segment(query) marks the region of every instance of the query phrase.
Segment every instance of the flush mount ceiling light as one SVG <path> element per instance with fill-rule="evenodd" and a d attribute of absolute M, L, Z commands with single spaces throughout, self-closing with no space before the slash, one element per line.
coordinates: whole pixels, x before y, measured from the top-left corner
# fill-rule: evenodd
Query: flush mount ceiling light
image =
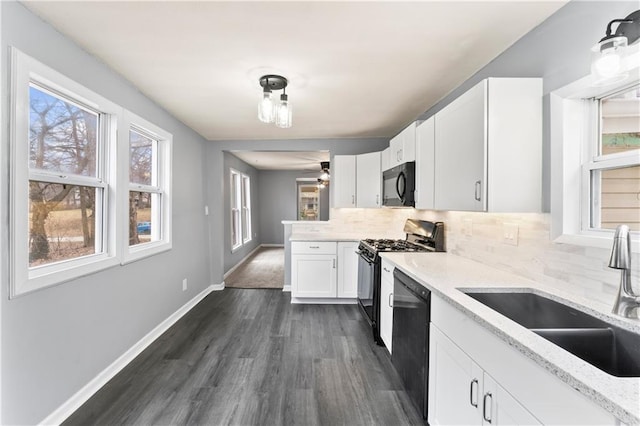
<path fill-rule="evenodd" d="M 321 179 L 327 182 L 330 178 L 330 162 L 328 161 L 324 161 L 320 163 L 322 171 L 323 172 L 320 178 Z"/>
<path fill-rule="evenodd" d="M 286 88 L 289 80 L 279 75 L 265 75 L 259 78 L 260 85 L 263 89 L 263 91 L 258 110 L 258 117 L 262 122 L 269 123 L 275 123 L 277 127 L 286 128 L 291 127 L 292 123 L 291 105 L 286 94 Z M 283 90 L 279 101 L 273 100 L 272 91 Z"/>
<path fill-rule="evenodd" d="M 637 42 L 640 38 L 640 10 L 632 13 L 623 19 L 613 19 L 607 26 L 606 35 L 595 45 L 591 48 L 592 53 L 591 70 L 594 85 L 607 85 L 625 79 L 628 75 L 624 60 L 627 53 L 627 47 Z M 616 31 L 612 35 L 612 25 L 618 24 Z"/>

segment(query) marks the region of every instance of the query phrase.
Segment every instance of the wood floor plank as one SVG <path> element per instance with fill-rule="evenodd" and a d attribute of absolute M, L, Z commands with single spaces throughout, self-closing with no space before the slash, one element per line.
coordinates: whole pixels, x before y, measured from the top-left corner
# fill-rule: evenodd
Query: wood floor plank
<path fill-rule="evenodd" d="M 64 425 L 391 425 L 422 425 L 422 420 L 408 398 L 384 348 L 374 345 L 370 329 L 355 305 L 290 305 L 290 295 L 279 290 L 226 289 L 211 294 L 153 343 L 69 418 Z"/>

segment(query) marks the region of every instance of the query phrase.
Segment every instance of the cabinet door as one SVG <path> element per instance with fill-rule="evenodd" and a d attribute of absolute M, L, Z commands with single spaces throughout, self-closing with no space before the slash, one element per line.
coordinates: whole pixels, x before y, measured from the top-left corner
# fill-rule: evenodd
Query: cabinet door
<path fill-rule="evenodd" d="M 413 122 L 403 130 L 402 134 L 403 138 L 402 163 L 416 160 L 416 136 L 417 122 Z"/>
<path fill-rule="evenodd" d="M 392 168 L 402 163 L 403 144 L 404 144 L 403 136 L 402 132 L 392 138 L 390 142 L 390 160 L 389 164 L 390 168 Z"/>
<path fill-rule="evenodd" d="M 381 172 L 383 172 L 389 169 L 390 167 L 390 149 L 389 147 L 387 148 L 381 152 Z"/>
<path fill-rule="evenodd" d="M 292 255 L 292 297 L 336 297 L 337 278 L 336 269 L 337 258 L 336 255 Z"/>
<path fill-rule="evenodd" d="M 331 186 L 333 193 L 333 203 L 332 207 L 337 208 L 341 208 L 356 207 L 356 155 L 336 155 L 333 159 L 332 169 Z"/>
<path fill-rule="evenodd" d="M 383 277 L 381 280 L 380 313 L 380 321 L 379 330 L 380 336 L 390 354 L 392 351 L 393 323 L 393 289 L 394 285 L 393 281 L 386 278 L 383 272 Z"/>
<path fill-rule="evenodd" d="M 539 425 L 543 424 L 540 422 L 488 374 L 484 373 L 483 380 L 483 397 L 481 402 L 483 413 L 483 425 Z"/>
<path fill-rule="evenodd" d="M 435 165 L 435 118 L 432 116 L 416 128 L 416 186 L 415 195 L 416 209 L 434 209 Z"/>
<path fill-rule="evenodd" d="M 381 207 L 381 187 L 382 183 L 381 171 L 381 156 L 380 152 L 372 152 L 356 156 L 356 203 L 358 208 L 377 208 Z"/>
<path fill-rule="evenodd" d="M 465 353 L 452 342 L 432 323 L 430 329 L 429 378 L 429 399 L 428 420 L 430 425 L 482 425 L 482 406 L 483 372 Z"/>
<path fill-rule="evenodd" d="M 487 82 L 484 80 L 459 97 L 446 107 L 435 115 L 435 162 L 437 166 L 435 172 L 435 209 L 442 210 L 486 211 L 486 140 L 487 136 L 486 123 L 486 92 Z"/>
<path fill-rule="evenodd" d="M 337 296 L 344 298 L 357 298 L 358 263 L 358 255 L 356 252 L 358 246 L 358 242 L 338 242 L 338 270 Z"/>

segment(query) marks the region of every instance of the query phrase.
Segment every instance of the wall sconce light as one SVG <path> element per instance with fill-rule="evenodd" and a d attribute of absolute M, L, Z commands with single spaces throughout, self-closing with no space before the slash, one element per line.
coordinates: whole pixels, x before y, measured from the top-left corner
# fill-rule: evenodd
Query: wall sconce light
<path fill-rule="evenodd" d="M 275 123 L 276 127 L 289 128 L 292 124 L 292 109 L 286 93 L 286 89 L 288 82 L 287 78 L 277 75 L 264 75 L 259 80 L 260 85 L 263 89 L 262 95 L 258 109 L 258 117 L 262 122 L 269 123 Z M 283 90 L 279 102 L 273 99 L 272 90 Z"/>
<path fill-rule="evenodd" d="M 614 19 L 608 23 L 605 37 L 592 47 L 591 73 L 594 85 L 607 85 L 625 79 L 628 75 L 628 71 L 625 66 L 624 60 L 627 53 L 627 46 L 634 44 L 640 37 L 640 10 L 632 13 L 623 19 Z M 616 31 L 612 35 L 612 25 L 618 23 Z"/>

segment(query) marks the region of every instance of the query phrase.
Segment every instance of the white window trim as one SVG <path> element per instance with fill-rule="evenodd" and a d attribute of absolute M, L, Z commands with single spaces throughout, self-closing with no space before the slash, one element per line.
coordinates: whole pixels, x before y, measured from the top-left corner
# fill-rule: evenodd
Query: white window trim
<path fill-rule="evenodd" d="M 172 246 L 172 161 L 173 138 L 172 134 L 144 119 L 126 110 L 124 114 L 122 131 L 120 137 L 121 142 L 118 163 L 127 167 L 121 166 L 119 171 L 120 175 L 120 181 L 126 183 L 126 189 L 119 192 L 120 218 L 120 236 L 122 255 L 122 264 L 129 263 L 170 250 Z M 139 190 L 143 192 L 162 193 L 162 204 L 154 219 L 160 223 L 158 240 L 139 244 L 134 246 L 129 246 L 129 190 Z M 131 184 L 129 177 L 129 156 L 130 150 L 129 132 L 131 128 L 157 141 L 158 161 L 154 167 L 158 166 L 157 181 L 155 185 L 147 185 Z"/>
<path fill-rule="evenodd" d="M 10 191 L 10 294 L 11 298 L 99 271 L 118 264 L 117 249 L 114 240 L 110 238 L 116 225 L 115 198 L 112 188 L 116 181 L 115 169 L 106 166 L 116 162 L 110 161 L 109 156 L 116 152 L 118 122 L 122 119 L 122 109 L 115 104 L 14 48 L 11 48 L 10 70 L 11 74 L 10 101 L 11 184 Z M 107 189 L 104 208 L 107 213 L 103 224 L 104 252 L 32 268 L 28 266 L 29 251 L 28 242 L 28 183 L 30 176 L 28 146 L 25 142 L 29 140 L 29 82 L 35 82 L 99 111 L 105 121 L 101 126 L 103 146 L 104 183 Z"/>
<path fill-rule="evenodd" d="M 252 220 L 251 197 L 251 177 L 245 174 L 241 174 L 241 196 L 242 194 L 241 203 L 242 214 L 246 210 L 248 213 L 248 222 L 246 225 L 248 234 L 247 238 L 242 237 L 243 244 L 249 243 L 252 239 L 252 228 L 251 224 Z M 248 181 L 249 193 L 246 197 L 245 195 L 245 179 Z M 244 222 L 245 216 L 241 214 L 241 221 Z M 241 223 L 241 227 L 244 231 L 244 223 Z M 243 201 L 246 199 L 246 206 Z"/>
<path fill-rule="evenodd" d="M 230 181 L 229 180 L 230 210 L 230 220 L 229 227 L 230 225 L 231 252 L 234 253 L 243 246 L 242 231 L 242 210 L 241 206 L 242 178 L 242 173 L 230 167 L 229 171 L 229 175 Z M 239 221 L 238 219 L 239 227 L 238 233 L 239 237 L 239 240 L 237 244 L 234 243 L 233 238 L 234 228 L 233 219 L 235 210 L 238 210 Z M 235 195 L 236 198 L 232 194 L 234 186 L 233 187 L 234 175 L 237 175 L 239 178 L 240 198 Z M 236 199 L 237 199 L 237 203 L 241 207 L 238 209 L 236 204 L 231 203 L 232 199 Z"/>
<path fill-rule="evenodd" d="M 614 230 L 588 229 L 590 196 L 585 179 L 589 179 L 588 168 L 584 166 L 592 155 L 594 128 L 593 102 L 585 99 L 597 97 L 639 83 L 640 68 L 635 68 L 630 71 L 628 79 L 610 87 L 592 87 L 590 75 L 551 93 L 550 98 L 551 212 L 551 237 L 554 242 L 610 249 Z M 636 232 L 632 232 L 632 251 L 636 253 L 640 252 L 640 235 Z M 612 164 L 617 161 L 627 161 L 619 158 L 610 160 Z M 628 153 L 620 157 L 629 157 Z"/>

